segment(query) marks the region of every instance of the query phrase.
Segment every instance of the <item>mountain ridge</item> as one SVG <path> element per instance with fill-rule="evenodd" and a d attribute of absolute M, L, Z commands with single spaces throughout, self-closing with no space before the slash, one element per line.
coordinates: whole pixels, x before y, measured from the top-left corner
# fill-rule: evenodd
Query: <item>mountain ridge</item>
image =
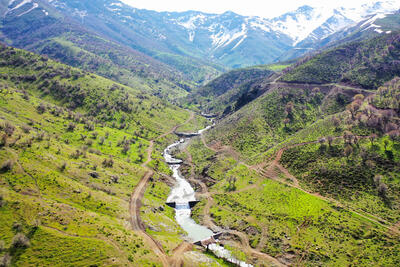
<path fill-rule="evenodd" d="M 312 38 L 319 40 L 343 28 L 367 15 L 395 10 L 393 1 L 375 1 L 374 4 L 364 5 L 362 11 L 358 12 L 352 9 L 338 9 L 316 8 L 309 6 L 304 6 L 273 19 L 268 19 L 252 16 L 243 16 L 230 11 L 219 14 L 210 14 L 198 11 L 172 12 L 159 12 L 134 8 L 118 1 L 111 1 L 97 0 L 97 5 L 95 9 L 82 2 L 78 4 L 71 0 L 55 0 L 50 2 L 59 9 L 69 12 L 78 19 L 84 14 L 82 21 L 92 27 L 99 27 L 90 22 L 95 15 L 107 19 L 109 24 L 114 26 L 101 26 L 106 34 L 123 42 L 136 49 L 155 57 L 159 51 L 198 58 L 208 58 L 213 61 L 234 68 L 270 63 L 274 61 L 306 38 Z M 128 41 L 126 37 L 122 37 L 111 29 L 115 26 L 126 32 L 125 36 L 131 36 Z M 141 42 L 135 39 L 135 35 L 141 36 Z M 341 22 L 334 16 L 343 16 Z M 101 21 L 96 21 L 99 25 L 105 23 Z M 147 49 L 151 43 L 152 50 Z M 129 26 L 129 30 L 124 29 Z"/>

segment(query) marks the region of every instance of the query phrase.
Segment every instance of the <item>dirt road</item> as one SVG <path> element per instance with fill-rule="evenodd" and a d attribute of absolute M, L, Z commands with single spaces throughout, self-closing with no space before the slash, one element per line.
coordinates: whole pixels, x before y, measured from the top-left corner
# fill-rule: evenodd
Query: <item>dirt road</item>
<path fill-rule="evenodd" d="M 142 167 L 146 168 L 147 170 L 132 193 L 130 199 L 129 208 L 131 225 L 133 230 L 139 232 L 145 240 L 150 246 L 154 252 L 159 258 L 164 266 L 171 266 L 171 262 L 175 260 L 169 258 L 165 252 L 161 244 L 150 235 L 146 232 L 146 228 L 141 219 L 140 214 L 140 209 L 142 205 L 142 199 L 144 195 L 147 185 L 150 179 L 153 175 L 154 171 L 147 166 L 152 160 L 151 154 L 152 155 L 154 147 L 154 141 L 164 137 L 175 132 L 177 128 L 191 121 L 194 117 L 194 113 L 191 111 L 190 117 L 182 124 L 177 125 L 168 131 L 162 134 L 156 138 L 150 141 L 149 146 L 146 151 L 147 155 L 146 162 L 142 163 Z"/>

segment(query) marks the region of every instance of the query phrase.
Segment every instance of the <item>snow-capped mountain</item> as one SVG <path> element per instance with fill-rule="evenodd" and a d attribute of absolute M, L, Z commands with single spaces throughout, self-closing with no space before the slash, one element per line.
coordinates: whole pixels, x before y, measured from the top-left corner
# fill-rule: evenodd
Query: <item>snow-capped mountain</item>
<path fill-rule="evenodd" d="M 358 22 L 371 15 L 379 14 L 381 16 L 387 13 L 392 13 L 400 8 L 400 1 L 396 0 L 389 0 L 387 1 L 377 1 L 368 3 L 356 8 L 348 8 L 342 7 L 336 8 L 303 6 L 297 9 L 296 11 L 287 13 L 271 20 L 273 25 L 273 30 L 282 32 L 290 36 L 293 41 L 293 46 L 295 46 L 302 41 L 307 39 L 316 40 L 321 40 L 334 33 Z"/>
<path fill-rule="evenodd" d="M 197 11 L 177 12 L 158 12 L 134 8 L 117 0 L 10 0 L 5 15 L 14 14 L 21 16 L 28 16 L 32 10 L 39 8 L 37 3 L 44 2 L 73 18 L 87 27 L 113 40 L 138 50 L 165 62 L 171 62 L 171 55 L 190 56 L 205 59 L 209 59 L 229 67 L 239 67 L 258 64 L 270 63 L 294 48 L 298 50 L 297 56 L 313 48 L 310 44 L 318 42 L 371 16 L 381 17 L 398 9 L 400 5 L 400 0 L 391 0 L 373 1 L 356 8 L 341 7 L 335 8 L 303 6 L 293 11 L 271 19 L 249 16 L 242 16 L 229 11 L 222 14 L 209 14 Z M 45 8 L 39 7 L 43 12 L 47 12 Z"/>

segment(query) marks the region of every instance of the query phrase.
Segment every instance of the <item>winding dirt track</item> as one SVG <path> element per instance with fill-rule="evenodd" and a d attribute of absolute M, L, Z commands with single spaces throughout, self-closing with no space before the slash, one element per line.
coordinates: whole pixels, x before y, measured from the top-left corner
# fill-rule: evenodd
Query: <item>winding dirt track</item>
<path fill-rule="evenodd" d="M 284 152 L 289 149 L 295 147 L 318 143 L 320 141 L 317 140 L 295 144 L 282 148 L 278 151 L 272 161 L 268 162 L 264 162 L 260 164 L 249 167 L 260 175 L 266 178 L 272 179 L 290 186 L 328 202 L 335 204 L 337 206 L 347 210 L 352 213 L 362 217 L 367 220 L 383 227 L 393 233 L 400 234 L 400 230 L 394 226 L 387 226 L 391 224 L 383 219 L 374 215 L 367 213 L 360 213 L 350 208 L 345 206 L 337 200 L 327 197 L 321 196 L 320 194 L 316 193 L 309 192 L 299 186 L 299 183 L 296 177 L 291 174 L 288 170 L 279 163 Z M 214 147 L 207 144 L 203 135 L 202 135 L 201 139 L 205 147 L 213 151 L 218 153 L 230 151 L 234 149 L 226 149 L 227 146 L 224 146 L 223 149 L 217 149 Z M 282 180 L 276 172 L 275 169 L 279 169 L 286 177 L 292 180 L 292 183 L 287 182 Z M 362 139 L 368 138 L 371 136 L 356 136 L 357 138 Z M 235 153 L 231 156 L 236 159 L 238 154 L 235 150 Z M 338 136 L 333 139 L 343 139 L 343 136 Z M 269 164 L 268 169 L 263 169 L 267 164 Z M 384 222 L 385 224 L 381 223 Z"/>
<path fill-rule="evenodd" d="M 260 258 L 266 260 L 274 266 L 285 266 L 276 259 L 269 255 L 252 248 L 249 244 L 249 239 L 246 234 L 235 230 L 228 230 L 222 229 L 214 223 L 210 215 L 210 208 L 214 205 L 214 201 L 212 197 L 212 193 L 209 192 L 206 184 L 199 180 L 195 178 L 194 170 L 194 166 L 192 162 L 192 157 L 189 151 L 185 149 L 186 154 L 188 155 L 187 162 L 191 167 L 191 176 L 189 181 L 199 184 L 202 190 L 201 195 L 207 199 L 207 202 L 203 210 L 203 224 L 215 232 L 221 232 L 226 233 L 237 236 L 240 239 L 241 247 L 249 253 L 257 258 Z M 232 193 L 236 193 L 247 190 L 251 188 L 254 188 L 258 185 L 253 185 L 244 189 L 232 192 Z M 201 136 L 203 142 L 205 142 L 202 134 Z"/>
<path fill-rule="evenodd" d="M 148 165 L 152 159 L 151 157 L 154 147 L 154 141 L 155 141 L 175 132 L 177 128 L 191 121 L 194 117 L 194 113 L 192 111 L 189 118 L 183 123 L 175 126 L 170 130 L 166 132 L 154 139 L 150 141 L 149 146 L 146 151 L 147 153 L 147 157 L 146 162 L 142 163 L 142 167 L 146 168 L 147 170 L 132 193 L 130 199 L 129 208 L 131 225 L 133 230 L 139 232 L 150 246 L 153 250 L 155 254 L 159 257 L 164 267 L 165 266 L 171 266 L 171 261 L 174 261 L 174 259 L 169 259 L 168 255 L 165 252 L 161 244 L 150 235 L 146 231 L 145 225 L 143 223 L 140 216 L 140 209 L 142 204 L 142 200 L 149 180 L 154 175 L 154 171 L 148 167 Z"/>

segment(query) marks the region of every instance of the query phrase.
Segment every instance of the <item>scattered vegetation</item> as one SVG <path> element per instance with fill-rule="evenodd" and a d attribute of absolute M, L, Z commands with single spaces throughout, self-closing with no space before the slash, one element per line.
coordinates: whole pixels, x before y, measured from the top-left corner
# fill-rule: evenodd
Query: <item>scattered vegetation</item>
<path fill-rule="evenodd" d="M 399 40 L 400 36 L 398 32 L 389 34 L 381 35 L 372 39 L 356 42 L 352 42 L 323 52 L 314 56 L 304 58 L 290 68 L 286 69 L 286 73 L 281 80 L 288 82 L 313 83 L 333 83 L 340 82 L 347 83 L 369 89 L 376 89 L 394 77 L 400 75 L 400 66 L 397 60 L 400 52 Z"/>

